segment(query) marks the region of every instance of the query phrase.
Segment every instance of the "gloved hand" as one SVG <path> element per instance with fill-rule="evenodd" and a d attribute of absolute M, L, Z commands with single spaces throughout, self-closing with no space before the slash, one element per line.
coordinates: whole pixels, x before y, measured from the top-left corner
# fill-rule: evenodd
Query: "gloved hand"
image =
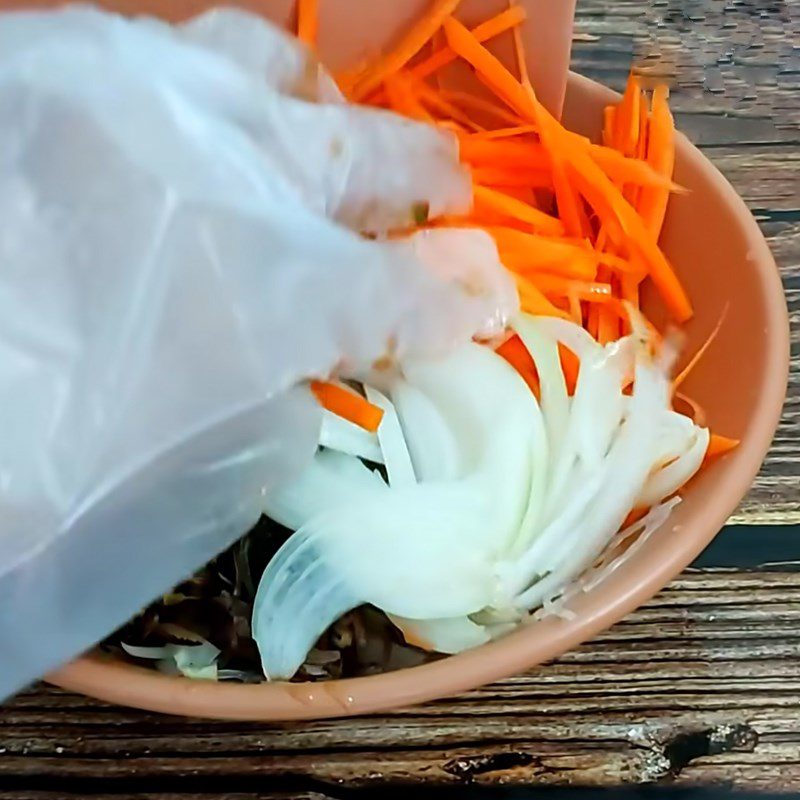
<path fill-rule="evenodd" d="M 365 369 L 389 350 L 397 357 L 439 353 L 477 333 L 501 329 L 516 300 L 488 237 L 473 231 L 438 231 L 400 240 L 381 237 L 387 230 L 408 226 L 423 209 L 433 215 L 463 212 L 471 204 L 470 182 L 459 166 L 454 142 L 434 129 L 343 103 L 332 81 L 293 40 L 254 17 L 230 10 L 212 12 L 180 28 L 81 9 L 0 15 L 0 553 L 0 695 L 5 695 L 90 646 L 241 536 L 258 519 L 266 491 L 307 464 L 316 447 L 321 417 L 304 380 Z"/>

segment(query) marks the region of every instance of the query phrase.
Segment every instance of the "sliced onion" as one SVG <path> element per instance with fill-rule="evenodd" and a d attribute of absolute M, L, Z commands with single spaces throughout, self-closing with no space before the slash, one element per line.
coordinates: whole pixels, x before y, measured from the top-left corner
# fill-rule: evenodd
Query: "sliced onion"
<path fill-rule="evenodd" d="M 383 464 L 383 455 L 376 435 L 345 419 L 324 409 L 319 442 L 320 446 L 335 450 L 344 454 L 357 457 L 375 463 Z"/>
<path fill-rule="evenodd" d="M 419 620 L 412 620 L 391 616 L 391 621 L 400 629 L 408 643 L 419 646 L 427 650 L 452 655 L 484 644 L 492 639 L 487 628 L 475 623 L 468 617 Z"/>
<path fill-rule="evenodd" d="M 443 481 L 454 480 L 460 476 L 459 448 L 453 433 L 448 426 L 443 416 L 431 400 L 424 393 L 404 379 L 398 378 L 391 386 L 391 397 L 397 410 L 416 476 L 419 481 Z"/>
<path fill-rule="evenodd" d="M 417 481 L 409 452 L 396 410 L 389 398 L 375 388 L 365 385 L 365 392 L 368 401 L 383 410 L 383 418 L 378 429 L 377 436 L 387 473 L 390 487 L 395 488 L 416 484 Z"/>
<path fill-rule="evenodd" d="M 702 465 L 710 440 L 710 432 L 706 429 L 696 429 L 694 440 L 689 448 L 675 460 L 660 469 L 651 475 L 637 501 L 636 505 L 645 508 L 654 506 L 679 491 L 699 470 Z"/>

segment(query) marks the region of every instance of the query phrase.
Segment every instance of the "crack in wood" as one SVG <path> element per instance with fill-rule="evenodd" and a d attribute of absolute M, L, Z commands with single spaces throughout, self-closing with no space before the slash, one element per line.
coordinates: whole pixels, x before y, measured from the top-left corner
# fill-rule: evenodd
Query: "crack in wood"
<path fill-rule="evenodd" d="M 537 772 L 541 768 L 541 764 L 531 753 L 513 751 L 483 755 L 467 756 L 450 760 L 443 765 L 442 770 L 469 783 L 478 775 L 506 771 L 535 764 L 534 768 Z"/>
<path fill-rule="evenodd" d="M 698 759 L 710 756 L 715 756 L 730 752 L 753 753 L 759 742 L 758 733 L 749 724 L 722 724 L 714 727 L 701 730 L 681 732 L 652 750 L 652 758 L 645 759 L 645 770 L 640 779 L 648 781 L 677 778 L 689 766 Z"/>

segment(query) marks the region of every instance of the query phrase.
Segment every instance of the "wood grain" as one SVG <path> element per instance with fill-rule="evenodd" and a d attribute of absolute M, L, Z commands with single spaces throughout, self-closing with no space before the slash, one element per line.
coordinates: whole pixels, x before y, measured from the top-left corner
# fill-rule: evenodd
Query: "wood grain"
<path fill-rule="evenodd" d="M 761 788 L 800 788 L 800 573 L 697 572 L 684 575 L 662 595 L 605 634 L 555 663 L 457 698 L 394 714 L 356 720 L 267 726 L 174 719 L 112 708 L 46 687 L 24 694 L 0 712 L 0 786 L 34 781 L 37 789 L 80 787 L 99 779 L 107 792 L 125 785 L 142 793 L 156 790 L 191 793 L 267 790 L 323 790 L 337 797 L 337 786 L 374 786 L 385 782 L 448 785 L 592 784 L 598 786 L 660 782 L 683 784 L 716 781 Z"/>
<path fill-rule="evenodd" d="M 42 686 L 24 694 L 0 711 L 0 800 L 60 800 L 67 795 L 166 800 L 273 798 L 343 798 L 391 784 L 440 787 L 669 784 L 676 787 L 707 783 L 776 790 L 800 789 L 800 572 L 782 571 L 707 571 L 687 573 L 659 597 L 602 636 L 553 664 L 458 698 L 384 716 L 349 721 L 267 726 L 170 719 L 107 706 Z M 786 411 L 769 460 L 733 522 L 798 523 L 800 519 L 800 104 L 800 3 L 776 0 L 579 0 L 574 66 L 579 71 L 621 89 L 633 59 L 644 74 L 670 78 L 679 125 L 724 172 L 757 215 L 783 272 L 792 319 L 793 371 Z M 787 560 L 797 556 L 787 534 Z M 773 536 L 769 560 L 777 559 Z"/>

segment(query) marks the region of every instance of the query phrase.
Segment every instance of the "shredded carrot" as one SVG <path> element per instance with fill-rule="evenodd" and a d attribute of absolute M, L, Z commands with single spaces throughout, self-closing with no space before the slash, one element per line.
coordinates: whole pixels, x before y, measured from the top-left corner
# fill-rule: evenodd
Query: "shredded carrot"
<path fill-rule="evenodd" d="M 635 524 L 644 518 L 650 510 L 646 508 L 635 508 L 630 512 L 621 526 L 621 530 L 624 530 Z"/>
<path fill-rule="evenodd" d="M 504 167 L 477 167 L 472 169 L 473 180 L 476 184 L 491 187 L 520 187 L 545 188 L 550 186 L 552 178 L 549 170 L 523 169 L 515 170 Z"/>
<path fill-rule="evenodd" d="M 410 84 L 406 76 L 400 73 L 387 77 L 384 83 L 385 90 L 390 107 L 397 112 L 412 119 L 423 121 L 433 124 L 435 120 L 424 106 L 419 97 Z"/>
<path fill-rule="evenodd" d="M 478 139 L 491 140 L 509 138 L 528 135 L 538 132 L 538 127 L 533 125 L 518 125 L 516 126 L 490 130 L 474 134 L 474 138 Z"/>
<path fill-rule="evenodd" d="M 461 217 L 443 217 L 424 223 L 428 226 L 480 227 L 494 238 L 500 258 L 516 283 L 523 311 L 575 320 L 604 345 L 630 332 L 629 308 L 639 309 L 642 282 L 651 279 L 672 319 L 682 323 L 692 316 L 690 299 L 658 243 L 671 193 L 685 191 L 674 182 L 675 130 L 665 86 L 646 92 L 635 75 L 630 75 L 622 98 L 604 109 L 601 145 L 565 128 L 540 102 L 530 80 L 520 25 L 526 16 L 516 0 L 508 0 L 509 8 L 469 30 L 452 15 L 459 0 L 431 0 L 431 8 L 393 50 L 372 64 L 347 73 L 348 96 L 454 132 L 460 145 L 460 160 L 472 175 L 474 203 L 472 212 Z M 472 68 L 475 78 L 492 92 L 478 95 L 444 89 L 426 79 L 459 58 Z M 519 339 L 513 336 L 497 350 L 538 393 L 535 365 Z M 705 424 L 704 408 L 677 390 L 716 337 L 718 327 L 673 382 L 673 406 L 686 405 L 697 424 Z M 484 45 L 487 41 L 508 30 L 513 34 L 518 76 Z M 579 366 L 577 356 L 560 345 L 561 364 L 570 393 L 574 392 Z M 733 448 L 735 441 L 713 436 L 709 453 Z M 662 337 L 645 317 L 645 323 L 657 342 Z M 640 510 L 628 520 L 639 519 L 646 511 Z M 415 59 L 426 45 L 428 55 Z"/>
<path fill-rule="evenodd" d="M 476 205 L 476 213 L 480 205 L 486 206 L 492 211 L 531 225 L 534 230 L 541 233 L 559 236 L 564 234 L 564 226 L 562 222 L 540 210 L 509 195 L 486 187 L 478 186 L 473 188 Z"/>
<path fill-rule="evenodd" d="M 454 90 L 443 90 L 441 94 L 466 109 L 471 109 L 479 113 L 484 116 L 494 117 L 509 125 L 515 126 L 521 124 L 522 120 L 502 106 L 484 98 L 470 93 Z"/>
<path fill-rule="evenodd" d="M 501 356 L 519 373 L 536 397 L 540 399 L 540 383 L 534 361 L 528 350 L 520 338 L 515 334 L 497 348 L 496 352 Z"/>
<path fill-rule="evenodd" d="M 481 44 L 467 28 L 453 17 L 448 17 L 443 23 L 449 46 L 478 72 L 499 97 L 521 116 L 531 121 L 535 121 L 535 112 L 528 93 L 525 88 L 500 61 Z"/>
<path fill-rule="evenodd" d="M 706 461 L 722 456 L 730 452 L 740 445 L 740 440 L 730 438 L 717 434 L 712 434 L 710 438 L 709 444 L 705 457 Z"/>
<path fill-rule="evenodd" d="M 473 28 L 471 32 L 479 42 L 485 42 L 517 26 L 526 19 L 525 10 L 516 4 Z M 413 67 L 411 71 L 415 78 L 422 79 L 427 77 L 456 60 L 457 54 L 447 45 L 434 53 L 425 60 Z"/>
<path fill-rule="evenodd" d="M 661 175 L 672 179 L 675 161 L 675 135 L 674 122 L 667 100 L 667 88 L 661 84 L 653 91 L 652 108 L 650 118 L 647 160 L 651 167 Z M 641 201 L 639 210 L 646 229 L 653 240 L 657 241 L 663 226 L 670 194 L 662 190 L 652 189 L 642 193 Z"/>
<path fill-rule="evenodd" d="M 540 143 L 510 142 L 501 143 L 483 139 L 480 134 L 460 136 L 460 155 L 463 160 L 471 163 L 516 168 L 549 169 L 549 157 Z"/>
<path fill-rule="evenodd" d="M 310 47 L 315 47 L 317 43 L 319 24 L 319 0 L 298 0 L 297 11 L 298 22 L 297 23 L 297 34 L 298 38 Z"/>
<path fill-rule="evenodd" d="M 574 394 L 577 383 L 580 366 L 580 362 L 577 356 L 565 346 L 559 343 L 558 345 L 560 361 L 568 392 L 571 396 Z"/>
<path fill-rule="evenodd" d="M 321 406 L 332 413 L 345 419 L 371 432 L 376 432 L 383 417 L 383 410 L 368 402 L 365 398 L 334 383 L 317 381 L 311 381 L 311 389 Z"/>
<path fill-rule="evenodd" d="M 549 300 L 540 289 L 539 289 L 530 281 L 524 277 L 517 274 L 513 274 L 520 298 L 520 306 L 523 311 L 534 315 L 558 317 L 564 319 L 570 319 L 569 315 Z"/>
<path fill-rule="evenodd" d="M 597 267 L 596 257 L 593 251 L 575 244 L 565 239 L 554 239 L 509 228 L 499 227 L 490 227 L 486 230 L 493 236 L 502 260 L 509 269 L 526 273 L 531 270 L 539 270 L 579 280 L 590 281 L 594 280 Z"/>
<path fill-rule="evenodd" d="M 611 148 L 598 145 L 591 145 L 589 151 L 592 158 L 608 175 L 614 181 L 620 183 L 628 183 L 642 186 L 658 188 L 670 192 L 681 192 L 685 190 L 673 183 L 670 177 L 658 172 L 645 161 L 636 158 L 628 157 Z"/>
<path fill-rule="evenodd" d="M 667 259 L 647 230 L 641 218 L 605 174 L 587 155 L 576 152 L 574 161 L 568 162 L 580 191 L 608 227 L 609 235 L 619 245 L 627 248 L 647 265 L 649 274 L 659 291 L 669 311 L 678 322 L 686 322 L 693 314 L 690 301 Z"/>
<path fill-rule="evenodd" d="M 569 298 L 572 294 L 579 299 L 589 302 L 599 302 L 611 296 L 611 284 L 576 280 L 546 273 L 533 273 L 527 277 L 548 296 L 552 294 Z"/>
<path fill-rule="evenodd" d="M 350 94 L 350 99 L 358 102 L 380 86 L 386 78 L 403 68 L 425 46 L 435 33 L 457 8 L 462 0 L 436 0 L 425 15 L 420 18 L 395 47 L 383 56 L 364 74 L 360 78 Z"/>
<path fill-rule="evenodd" d="M 585 148 L 578 146 L 575 137 L 561 127 L 538 102 L 533 92 L 519 83 L 501 62 L 480 44 L 462 24 L 450 16 L 444 23 L 444 29 L 451 47 L 480 73 L 501 99 L 522 116 L 540 126 L 546 125 L 551 147 L 563 155 L 565 163 L 579 191 L 609 229 L 609 235 L 620 245 L 627 246 L 648 265 L 648 271 L 672 315 L 681 323 L 692 317 L 692 308 L 687 296 L 665 256 L 659 249 L 643 221 L 622 195 L 620 191 L 603 171 L 592 159 Z"/>
<path fill-rule="evenodd" d="M 715 327 L 694 355 L 689 362 L 673 381 L 673 390 L 677 390 L 684 382 L 703 357 L 718 335 L 727 314 L 727 307 L 726 307 Z"/>
<path fill-rule="evenodd" d="M 422 82 L 409 78 L 413 82 L 412 87 L 422 103 L 433 111 L 458 122 L 468 130 L 480 132 L 485 129 L 473 120 L 464 112 L 442 95 L 442 93 Z"/>
<path fill-rule="evenodd" d="M 614 123 L 615 130 L 614 143 L 617 150 L 626 155 L 630 155 L 636 152 L 639 136 L 640 105 L 642 100 L 639 82 L 635 75 L 631 73 L 628 80 L 623 98 L 616 111 Z"/>

